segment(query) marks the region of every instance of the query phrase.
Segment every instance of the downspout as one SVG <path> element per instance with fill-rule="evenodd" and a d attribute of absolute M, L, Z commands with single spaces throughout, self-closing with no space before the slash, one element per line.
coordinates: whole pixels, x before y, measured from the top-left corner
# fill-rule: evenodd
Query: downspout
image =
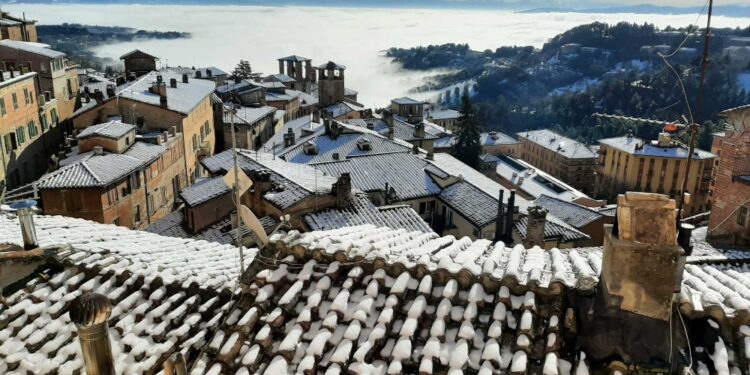
<path fill-rule="evenodd" d="M 148 197 L 149 197 L 148 184 L 148 180 L 145 168 L 142 171 L 144 180 L 144 184 L 143 184 L 145 196 L 146 214 L 147 220 L 147 224 L 150 225 L 151 223 L 150 219 L 151 213 L 149 206 L 149 202 Z"/>

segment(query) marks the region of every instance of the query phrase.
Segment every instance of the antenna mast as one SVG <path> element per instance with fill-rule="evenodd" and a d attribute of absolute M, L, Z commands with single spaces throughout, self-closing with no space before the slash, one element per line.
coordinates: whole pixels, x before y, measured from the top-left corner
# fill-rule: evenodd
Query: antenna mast
<path fill-rule="evenodd" d="M 685 200 L 685 193 L 687 186 L 688 175 L 689 175 L 698 132 L 700 128 L 699 124 L 703 103 L 703 97 L 705 85 L 705 78 L 709 62 L 709 52 L 711 36 L 711 23 L 713 0 L 709 0 L 707 19 L 707 24 L 705 34 L 705 41 L 701 68 L 701 72 L 698 95 L 696 99 L 696 109 L 692 124 L 690 124 L 690 136 L 686 168 L 682 183 L 680 198 L 678 202 L 677 224 L 679 230 L 679 222 L 681 221 Z"/>

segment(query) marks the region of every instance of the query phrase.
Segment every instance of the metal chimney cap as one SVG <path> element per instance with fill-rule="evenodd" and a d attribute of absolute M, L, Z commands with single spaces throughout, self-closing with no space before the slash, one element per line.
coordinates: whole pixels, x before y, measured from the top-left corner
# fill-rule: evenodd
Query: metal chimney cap
<path fill-rule="evenodd" d="M 30 200 L 24 200 L 15 202 L 9 205 L 9 208 L 14 211 L 17 211 L 26 209 L 30 209 L 36 206 L 38 202 L 32 199 L 28 199 Z"/>
<path fill-rule="evenodd" d="M 74 300 L 70 308 L 69 313 L 72 322 L 79 326 L 91 326 L 106 322 L 111 315 L 112 309 L 112 304 L 108 297 L 97 293 L 85 293 Z"/>

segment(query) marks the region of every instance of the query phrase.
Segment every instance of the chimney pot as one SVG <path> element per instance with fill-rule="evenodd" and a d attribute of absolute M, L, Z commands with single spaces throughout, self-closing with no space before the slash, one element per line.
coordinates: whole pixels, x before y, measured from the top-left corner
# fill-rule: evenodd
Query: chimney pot
<path fill-rule="evenodd" d="M 170 129 L 170 133 L 172 136 L 176 136 L 177 132 L 177 127 L 175 126 L 171 126 Z"/>
<path fill-rule="evenodd" d="M 10 205 L 11 210 L 15 210 L 19 220 L 25 249 L 30 250 L 38 247 L 33 215 L 33 210 L 37 203 L 35 200 L 24 200 L 22 201 L 16 202 Z"/>
<path fill-rule="evenodd" d="M 115 371 L 108 331 L 108 321 L 112 311 L 111 301 L 105 296 L 95 293 L 85 293 L 74 300 L 69 310 L 70 319 L 76 326 L 83 356 L 84 364 L 86 374 L 107 375 L 114 375 Z"/>

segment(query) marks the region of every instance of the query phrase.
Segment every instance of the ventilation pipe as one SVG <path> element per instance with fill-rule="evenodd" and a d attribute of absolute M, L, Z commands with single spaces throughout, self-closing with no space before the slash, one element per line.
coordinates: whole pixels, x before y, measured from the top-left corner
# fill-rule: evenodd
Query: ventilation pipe
<path fill-rule="evenodd" d="M 108 332 L 108 322 L 112 309 L 112 304 L 106 296 L 95 293 L 87 293 L 75 298 L 69 310 L 70 319 L 76 326 L 83 356 L 85 371 L 86 375 L 114 375 L 115 372 L 110 340 Z"/>
<path fill-rule="evenodd" d="M 18 217 L 21 229 L 24 247 L 27 251 L 38 247 L 33 215 L 33 211 L 37 202 L 33 200 L 24 200 L 22 201 L 16 202 L 10 205 L 10 208 L 15 211 Z"/>

